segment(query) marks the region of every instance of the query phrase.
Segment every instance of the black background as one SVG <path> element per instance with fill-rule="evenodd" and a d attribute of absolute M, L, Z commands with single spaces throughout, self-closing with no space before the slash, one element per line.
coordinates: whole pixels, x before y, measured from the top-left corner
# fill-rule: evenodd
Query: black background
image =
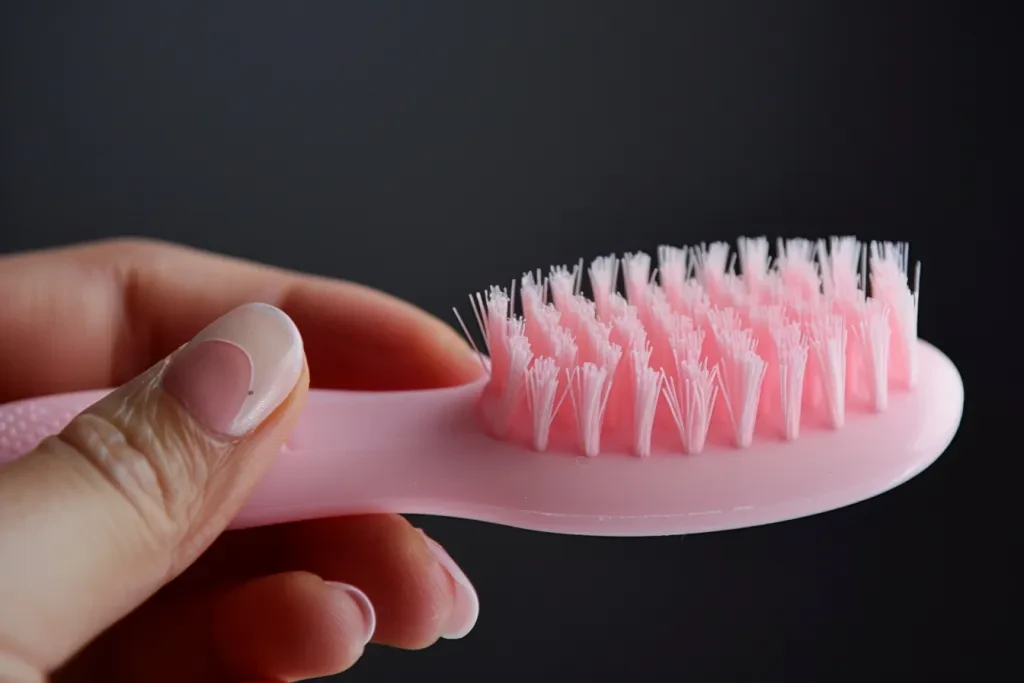
<path fill-rule="evenodd" d="M 1022 449 L 1008 424 L 1020 395 L 1006 374 L 1018 370 L 1013 337 L 1018 297 L 1000 264 L 1012 237 L 1009 92 L 1020 87 L 1001 28 L 1007 20 L 970 4 L 821 2 L 377 2 L 179 2 L 5 3 L 2 21 L 2 109 L 0 129 L 0 252 L 117 235 L 148 235 L 376 285 L 447 318 L 466 294 L 531 269 L 602 254 L 753 234 L 818 236 L 855 231 L 863 237 L 912 240 L 912 255 L 924 261 L 920 333 L 955 359 L 965 379 L 967 401 L 961 433 L 935 466 L 896 491 L 841 511 L 770 527 L 687 538 L 639 539 L 565 538 L 452 520 L 421 520 L 470 574 L 482 597 L 481 619 L 470 637 L 416 653 L 373 648 L 344 681 L 393 681 L 444 674 L 457 681 L 761 681 L 938 679 L 941 674 L 984 674 L 1004 659 L 999 634 L 1009 629 L 1014 590 L 1008 570 L 1019 532 L 1009 530 L 1017 494 L 1009 474 Z"/>

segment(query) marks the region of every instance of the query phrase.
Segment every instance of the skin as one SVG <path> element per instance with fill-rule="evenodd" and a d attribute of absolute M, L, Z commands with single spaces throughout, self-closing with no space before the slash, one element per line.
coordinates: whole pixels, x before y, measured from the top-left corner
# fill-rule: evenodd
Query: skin
<path fill-rule="evenodd" d="M 41 558 L 37 572 L 0 574 L 0 595 L 18 596 L 14 610 L 0 610 L 0 679 L 19 681 L 165 681 L 222 682 L 288 681 L 336 673 L 352 666 L 364 650 L 344 628 L 345 613 L 331 610 L 324 580 L 357 584 L 376 608 L 375 644 L 418 650 L 435 643 L 454 604 L 454 580 L 429 551 L 420 533 L 401 517 L 386 515 L 330 519 L 221 534 L 224 522 L 266 465 L 266 456 L 252 457 L 248 472 L 214 468 L 201 486 L 229 493 L 223 506 L 204 501 L 188 507 L 187 519 L 136 484 L 111 488 L 102 463 L 78 456 L 74 436 L 50 444 L 31 464 L 0 468 L 0 558 Z M 60 392 L 120 386 L 145 373 L 217 317 L 246 302 L 259 300 L 278 306 L 292 318 L 303 335 L 307 368 L 292 397 L 261 427 L 260 448 L 269 452 L 287 436 L 307 387 L 394 391 L 455 385 L 474 380 L 482 370 L 466 344 L 450 327 L 407 303 L 366 287 L 292 272 L 163 243 L 135 240 L 119 240 L 0 257 L 0 402 Z M 163 525 L 129 523 L 116 528 L 120 535 L 87 526 L 115 521 L 126 510 L 156 510 Z M 42 522 L 24 511 L 47 496 L 59 498 L 64 514 Z M 42 581 L 52 567 L 63 568 L 60 581 Z M 179 468 L 172 477 L 198 477 L 191 468 Z M 198 486 L 195 481 L 172 482 L 177 487 Z"/>

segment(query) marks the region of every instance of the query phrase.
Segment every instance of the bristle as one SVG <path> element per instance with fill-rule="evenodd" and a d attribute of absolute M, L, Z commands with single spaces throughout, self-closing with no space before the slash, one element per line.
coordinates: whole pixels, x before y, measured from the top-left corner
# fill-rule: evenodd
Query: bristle
<path fill-rule="evenodd" d="M 623 280 L 626 287 L 626 300 L 638 308 L 642 309 L 646 306 L 647 298 L 647 287 L 650 283 L 650 256 L 641 252 L 634 254 L 626 254 L 623 258 Z"/>
<path fill-rule="evenodd" d="M 696 262 L 696 280 L 702 286 L 712 305 L 731 305 L 731 300 L 727 294 L 727 286 L 725 279 L 730 251 L 729 245 L 724 242 L 716 242 L 709 245 L 702 244 L 694 250 L 693 255 Z"/>
<path fill-rule="evenodd" d="M 662 245 L 658 247 L 659 274 L 661 285 L 665 292 L 670 305 L 677 310 L 683 310 L 685 306 L 686 295 L 685 286 L 689 277 L 689 249 Z"/>
<path fill-rule="evenodd" d="M 604 320 L 611 320 L 612 310 L 612 297 L 616 292 L 619 260 L 613 255 L 596 258 L 592 263 L 589 270 L 589 274 L 596 310 L 599 317 Z"/>
<path fill-rule="evenodd" d="M 778 240 L 778 256 L 776 262 L 782 285 L 796 302 L 814 302 L 821 292 L 821 280 L 818 263 L 815 259 L 816 248 L 814 243 L 807 239 L 796 238 L 787 240 Z"/>
<path fill-rule="evenodd" d="M 553 301 L 558 310 L 564 314 L 571 303 L 572 298 L 576 291 L 576 280 L 578 276 L 576 269 L 570 270 L 564 265 L 562 266 L 553 266 L 549 276 L 550 290 Z"/>
<path fill-rule="evenodd" d="M 753 301 L 761 301 L 764 294 L 766 279 L 769 273 L 769 239 L 763 237 L 749 238 L 742 237 L 737 240 L 737 249 L 742 276 L 742 280 Z"/>
<path fill-rule="evenodd" d="M 691 319 L 679 315 L 676 319 L 676 324 L 671 332 L 670 341 L 674 359 L 677 363 L 695 364 L 700 359 L 706 332 L 701 328 L 694 328 Z"/>
<path fill-rule="evenodd" d="M 845 423 L 846 373 L 847 368 L 846 355 L 848 333 L 843 318 L 837 315 L 829 314 L 810 323 L 811 343 L 817 360 L 822 392 L 826 403 L 828 420 L 833 428 L 840 428 Z"/>
<path fill-rule="evenodd" d="M 705 454 L 709 444 L 746 448 L 762 438 L 796 440 L 809 429 L 842 428 L 851 412 L 885 412 L 895 392 L 910 390 L 916 384 L 919 264 L 910 283 L 908 247 L 896 242 L 862 242 L 854 237 L 838 236 L 826 240 L 780 239 L 773 259 L 768 237 L 739 238 L 734 252 L 724 241 L 693 247 L 658 246 L 656 270 L 646 252 L 597 257 L 584 271 L 584 262 L 526 273 L 509 288 L 492 287 L 469 298 L 490 361 L 483 414 L 497 437 L 523 441 L 538 451 L 576 450 L 588 456 L 627 452 L 642 459 L 660 454 Z M 582 277 L 588 276 L 593 299 L 581 295 Z"/>
<path fill-rule="evenodd" d="M 610 296 L 609 308 L 607 317 L 601 319 L 608 320 L 613 320 L 616 318 L 628 315 L 637 315 L 636 307 L 631 307 L 624 297 L 616 291 Z"/>
<path fill-rule="evenodd" d="M 667 377 L 664 393 L 671 411 L 685 453 L 697 454 L 703 451 L 707 437 L 718 392 L 718 366 L 709 370 L 706 361 L 680 360 L 677 364 L 677 377 Z"/>
<path fill-rule="evenodd" d="M 654 422 L 664 374 L 651 368 L 649 364 L 652 348 L 646 343 L 642 346 L 635 345 L 631 353 L 632 359 L 634 403 L 633 420 L 634 437 L 633 441 L 634 453 L 642 458 L 650 456 Z"/>
<path fill-rule="evenodd" d="M 908 276 L 909 247 L 906 243 L 872 242 L 870 246 L 871 255 L 870 262 L 873 297 L 886 303 L 890 310 L 890 316 L 894 332 L 892 354 L 899 365 L 902 382 L 907 389 L 916 386 L 918 365 L 916 349 L 919 299 L 920 263 L 915 266 L 913 291 L 909 287 Z"/>
<path fill-rule="evenodd" d="M 805 372 L 808 358 L 808 344 L 799 324 L 779 324 L 772 328 L 771 333 L 775 345 L 778 366 L 780 410 L 783 423 L 783 435 L 788 440 L 794 440 L 799 436 Z"/>
<path fill-rule="evenodd" d="M 860 317 L 858 330 L 866 366 L 868 384 L 871 395 L 871 405 L 876 412 L 883 412 L 888 406 L 888 378 L 889 352 L 891 337 L 888 306 L 879 300 L 872 300 L 864 305 Z"/>
<path fill-rule="evenodd" d="M 480 309 L 474 309 L 479 322 L 482 318 L 485 343 L 491 358 L 492 373 L 500 378 L 500 382 L 505 382 L 508 374 L 509 352 L 508 348 L 511 299 L 506 291 L 493 285 L 488 291 L 483 302 L 477 294 L 477 302 Z"/>
<path fill-rule="evenodd" d="M 530 410 L 533 441 L 534 448 L 539 451 L 545 451 L 548 445 L 551 426 L 568 389 L 558 396 L 559 378 L 562 374 L 558 363 L 552 357 L 538 357 L 527 371 L 526 384 L 528 406 Z"/>
<path fill-rule="evenodd" d="M 733 430 L 733 438 L 736 446 L 744 449 L 752 443 L 763 381 L 767 365 L 756 352 L 757 345 L 750 330 L 736 327 L 737 318 L 723 316 L 724 322 L 720 325 L 712 322 L 712 329 L 722 355 L 719 376 L 723 398 Z"/>
<path fill-rule="evenodd" d="M 497 433 L 502 434 L 506 433 L 514 415 L 519 406 L 526 379 L 526 373 L 533 356 L 530 343 L 524 333 L 525 329 L 522 319 L 512 321 L 508 343 L 508 368 L 507 377 L 502 393 L 497 416 Z"/>
<path fill-rule="evenodd" d="M 822 275 L 824 294 L 829 298 L 841 301 L 858 300 L 863 294 L 859 264 L 862 254 L 861 244 L 855 237 L 846 236 L 842 237 L 831 237 L 829 250 L 825 249 L 825 240 L 818 241 L 818 252 Z"/>
<path fill-rule="evenodd" d="M 575 369 L 571 378 L 570 395 L 577 421 L 580 441 L 585 455 L 592 458 L 600 452 L 602 424 L 606 405 L 611 389 L 611 373 L 608 367 L 588 362 Z"/>

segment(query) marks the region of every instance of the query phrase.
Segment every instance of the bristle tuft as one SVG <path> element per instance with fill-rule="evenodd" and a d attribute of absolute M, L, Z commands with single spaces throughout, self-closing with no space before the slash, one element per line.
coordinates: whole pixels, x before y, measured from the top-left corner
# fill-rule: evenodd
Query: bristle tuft
<path fill-rule="evenodd" d="M 866 366 L 868 384 L 871 394 L 871 406 L 877 413 L 887 409 L 888 405 L 889 374 L 888 370 L 891 335 L 888 306 L 881 301 L 873 300 L 864 304 L 860 317 L 858 330 Z"/>
<path fill-rule="evenodd" d="M 592 458 L 600 452 L 602 424 L 609 394 L 611 389 L 611 374 L 608 367 L 588 362 L 576 369 L 571 377 L 570 395 L 577 422 L 580 441 L 585 455 Z"/>
<path fill-rule="evenodd" d="M 798 324 L 780 324 L 772 328 L 771 333 L 776 349 L 779 377 L 779 403 L 783 426 L 783 435 L 788 440 L 793 440 L 799 437 L 805 374 L 808 357 L 808 346 L 806 337 Z"/>
<path fill-rule="evenodd" d="M 750 329 L 743 329 L 738 326 L 738 318 L 734 315 L 721 317 L 722 323 L 712 323 L 712 328 L 722 355 L 719 376 L 724 401 L 733 429 L 734 442 L 737 447 L 746 448 L 752 443 L 762 385 L 767 367 L 763 359 L 756 353 L 757 344 Z M 734 312 L 732 308 L 724 310 Z"/>
<path fill-rule="evenodd" d="M 631 352 L 632 359 L 634 402 L 633 418 L 634 422 L 634 453 L 640 457 L 648 457 L 651 453 L 653 427 L 664 375 L 662 371 L 653 369 L 649 365 L 652 349 L 645 341 L 642 346 L 635 346 Z"/>
<path fill-rule="evenodd" d="M 718 392 L 718 366 L 709 370 L 706 359 L 699 362 L 691 360 L 682 360 L 677 362 L 677 374 L 675 378 L 669 377 L 664 392 L 680 437 L 685 454 L 697 454 L 703 451 L 706 441 Z"/>
<path fill-rule="evenodd" d="M 840 428 L 845 422 L 846 376 L 846 355 L 848 334 L 844 319 L 839 316 L 830 314 L 821 319 L 813 321 L 810 325 L 811 337 L 811 344 L 817 360 L 822 391 L 825 399 L 829 423 L 834 428 Z"/>
<path fill-rule="evenodd" d="M 531 422 L 534 448 L 539 451 L 547 450 L 552 422 L 565 397 L 565 391 L 558 397 L 559 378 L 562 374 L 558 363 L 552 357 L 541 357 L 536 359 L 527 372 L 526 383 L 528 405 L 531 413 Z"/>

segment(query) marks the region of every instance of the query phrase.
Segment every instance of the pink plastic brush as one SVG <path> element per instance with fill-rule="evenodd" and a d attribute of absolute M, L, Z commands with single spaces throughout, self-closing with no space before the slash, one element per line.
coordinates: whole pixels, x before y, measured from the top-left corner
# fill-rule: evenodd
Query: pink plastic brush
<path fill-rule="evenodd" d="M 737 251 L 742 277 L 725 242 L 692 248 L 660 247 L 656 272 L 647 254 L 597 258 L 588 270 L 593 298 L 582 297 L 583 266 L 552 268 L 547 278 L 527 273 L 520 282 L 521 317 L 514 308 L 516 285 L 470 298 L 490 359 L 480 356 L 488 375 L 467 386 L 426 391 L 377 393 L 313 390 L 292 438 L 232 526 L 238 528 L 337 515 L 378 512 L 433 514 L 568 534 L 638 536 L 706 532 L 777 522 L 849 505 L 897 486 L 928 467 L 952 440 L 962 415 L 963 383 L 951 360 L 917 337 L 918 267 L 910 284 L 906 244 L 861 243 L 847 237 L 826 241 L 780 240 L 772 262 L 766 238 L 740 239 Z M 33 399 L 0 407 L 0 462 L 20 456 L 107 392 L 95 391 Z M 625 297 L 616 292 L 621 268 Z M 865 295 L 869 267 L 871 297 Z"/>

